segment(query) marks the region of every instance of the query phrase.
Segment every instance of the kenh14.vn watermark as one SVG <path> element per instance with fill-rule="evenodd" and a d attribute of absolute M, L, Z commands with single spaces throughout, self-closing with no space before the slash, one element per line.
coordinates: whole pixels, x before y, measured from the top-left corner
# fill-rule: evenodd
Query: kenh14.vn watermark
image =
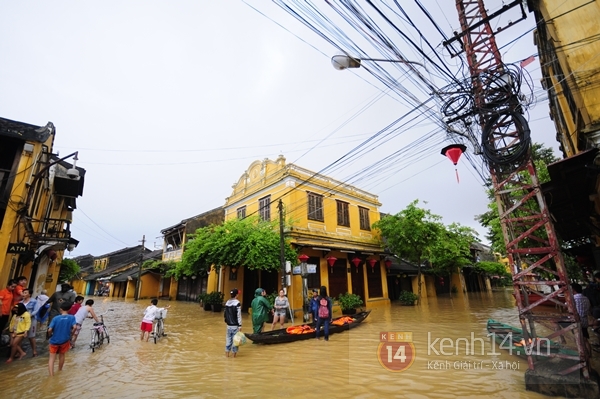
<path fill-rule="evenodd" d="M 428 331 L 426 353 L 428 359 L 434 357 L 432 360 L 427 360 L 427 370 L 476 370 L 481 369 L 504 370 L 520 370 L 520 363 L 516 361 L 503 361 L 491 359 L 481 359 L 481 357 L 496 356 L 505 353 L 516 355 L 535 355 L 548 356 L 556 344 L 547 338 L 538 338 L 525 342 L 511 333 L 499 335 L 492 333 L 486 334 L 492 344 L 487 344 L 485 338 L 477 337 L 472 331 L 468 337 L 455 338 L 443 337 L 435 337 Z M 377 350 L 378 361 L 387 371 L 400 372 L 412 366 L 416 357 L 417 350 L 414 344 L 412 332 L 380 332 L 379 337 L 379 344 Z M 463 357 L 459 360 L 437 359 L 435 357 L 457 357 Z"/>

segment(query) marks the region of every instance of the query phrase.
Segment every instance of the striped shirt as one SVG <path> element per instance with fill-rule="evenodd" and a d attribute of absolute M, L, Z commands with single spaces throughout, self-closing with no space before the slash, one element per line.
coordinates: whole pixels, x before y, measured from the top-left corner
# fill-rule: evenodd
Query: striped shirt
<path fill-rule="evenodd" d="M 588 323 L 588 315 L 590 312 L 590 307 L 591 307 L 589 299 L 579 292 L 574 295 L 575 306 L 580 317 L 581 321 L 581 328 L 587 328 L 589 324 Z"/>

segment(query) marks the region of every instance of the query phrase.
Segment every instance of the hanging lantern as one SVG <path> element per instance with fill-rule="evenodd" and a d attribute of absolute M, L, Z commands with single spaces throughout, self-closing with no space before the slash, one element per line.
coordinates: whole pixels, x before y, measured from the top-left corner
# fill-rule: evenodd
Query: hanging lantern
<path fill-rule="evenodd" d="M 57 256 L 57 254 L 54 250 L 50 250 L 46 252 L 48 253 L 47 254 L 48 258 L 52 260 L 52 261 L 56 260 Z"/>
<path fill-rule="evenodd" d="M 376 264 L 377 264 L 377 260 L 375 259 L 371 259 L 368 261 L 372 269 L 372 273 L 374 273 L 374 269 Z"/>
<path fill-rule="evenodd" d="M 358 273 L 358 268 L 361 262 L 362 262 L 360 258 L 356 257 L 352 259 L 352 262 L 356 267 Z"/>
<path fill-rule="evenodd" d="M 386 258 L 386 260 L 384 262 L 385 265 L 388 270 L 389 271 L 391 267 L 392 261 L 390 259 Z"/>
<path fill-rule="evenodd" d="M 298 255 L 298 260 L 302 263 L 306 263 L 308 260 L 309 258 L 310 257 L 304 254 L 303 254 L 299 256 Z"/>
<path fill-rule="evenodd" d="M 461 155 L 466 151 L 466 146 L 459 144 L 454 144 L 447 146 L 441 150 L 441 154 L 449 158 L 454 165 L 456 166 L 459 160 Z M 455 168 L 456 175 L 457 179 L 457 182 L 459 182 L 459 178 L 457 169 Z"/>
<path fill-rule="evenodd" d="M 333 268 L 337 259 L 337 258 L 331 256 L 327 258 L 327 262 L 330 267 L 330 271 L 331 273 L 333 272 Z"/>

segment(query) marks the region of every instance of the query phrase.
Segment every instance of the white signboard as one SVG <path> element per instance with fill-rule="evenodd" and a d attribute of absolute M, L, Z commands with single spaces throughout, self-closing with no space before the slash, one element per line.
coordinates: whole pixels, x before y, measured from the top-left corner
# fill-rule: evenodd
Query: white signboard
<path fill-rule="evenodd" d="M 313 264 L 307 264 L 307 273 L 311 274 L 315 274 L 316 272 L 317 265 Z M 300 275 L 301 273 L 301 265 L 299 265 L 293 267 L 293 274 L 296 275 Z"/>

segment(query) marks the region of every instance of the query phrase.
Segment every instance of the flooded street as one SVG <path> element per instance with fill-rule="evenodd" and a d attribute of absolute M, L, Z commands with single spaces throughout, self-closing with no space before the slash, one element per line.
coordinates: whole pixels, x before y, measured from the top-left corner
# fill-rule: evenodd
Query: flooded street
<path fill-rule="evenodd" d="M 222 313 L 206 312 L 195 303 L 159 301 L 159 306 L 171 305 L 165 324 L 167 336 L 157 343 L 139 341 L 139 328 L 142 314 L 149 301 L 143 300 L 138 303 L 130 300 L 95 298 L 94 308 L 98 314 L 115 309 L 105 314 L 105 323 L 110 328 L 111 342 L 93 353 L 88 347 L 91 323 L 88 319 L 78 340 L 78 346 L 67 354 L 65 369 L 48 378 L 47 364 L 48 360 L 47 344 L 39 333 L 40 356 L 16 361 L 9 365 L 2 363 L 3 398 L 43 397 L 54 398 L 172 398 L 273 397 L 380 398 L 384 397 L 435 398 L 540 398 L 544 396 L 523 390 L 526 360 L 495 350 L 486 334 L 486 320 L 490 318 L 517 325 L 517 312 L 509 289 L 488 294 L 471 293 L 466 301 L 446 298 L 430 298 L 428 306 L 410 307 L 393 304 L 390 308 L 374 309 L 369 317 L 355 329 L 331 336 L 330 342 L 311 340 L 268 346 L 247 344 L 241 347 L 237 359 L 224 357 L 225 327 Z M 412 332 L 416 355 L 414 363 L 401 373 L 385 370 L 377 358 L 381 332 Z M 480 343 L 475 342 L 475 354 L 465 353 L 465 346 L 449 347 L 458 338 L 471 339 L 471 333 L 484 341 L 484 355 Z M 251 332 L 251 320 L 245 313 L 243 331 Z M 440 350 L 440 341 L 447 337 L 445 349 Z M 8 380 L 14 385 L 15 390 L 8 387 Z"/>

